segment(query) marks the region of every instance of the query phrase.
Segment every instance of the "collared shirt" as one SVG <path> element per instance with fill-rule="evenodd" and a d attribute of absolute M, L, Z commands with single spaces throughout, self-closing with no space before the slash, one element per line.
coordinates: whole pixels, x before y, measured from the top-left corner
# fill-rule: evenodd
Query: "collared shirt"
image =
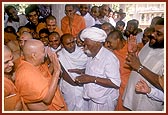
<path fill-rule="evenodd" d="M 115 85 L 120 86 L 121 81 L 120 78 L 119 65 L 119 61 L 117 57 L 111 52 L 105 48 L 103 46 L 95 57 L 89 60 L 86 66 L 85 74 L 102 78 L 110 79 Z M 104 87 L 100 85 L 93 83 L 87 83 L 89 84 L 84 84 L 84 98 L 90 99 L 94 101 L 94 102 L 101 103 L 106 103 L 108 97 L 109 99 L 109 97 L 114 100 L 115 100 L 118 98 L 119 94 L 119 90 L 117 89 Z"/>

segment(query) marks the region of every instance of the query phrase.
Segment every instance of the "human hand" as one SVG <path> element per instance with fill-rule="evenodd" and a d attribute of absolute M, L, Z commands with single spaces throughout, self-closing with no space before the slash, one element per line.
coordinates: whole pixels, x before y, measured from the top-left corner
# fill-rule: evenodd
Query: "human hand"
<path fill-rule="evenodd" d="M 131 67 L 133 69 L 137 71 L 139 68 L 141 64 L 139 59 L 137 55 L 134 53 L 128 53 L 127 57 L 126 58 L 126 62 L 125 63 Z"/>
<path fill-rule="evenodd" d="M 129 36 L 127 42 L 128 40 L 128 51 L 129 53 L 133 53 L 137 52 L 138 48 L 136 38 L 136 36 L 130 35 L 130 38 Z"/>
<path fill-rule="evenodd" d="M 79 84 L 83 84 L 92 83 L 95 81 L 95 77 L 93 76 L 92 76 L 85 74 L 80 75 L 82 76 L 77 76 L 75 79 L 75 83 Z"/>
<path fill-rule="evenodd" d="M 48 49 L 46 49 L 47 54 L 53 67 L 54 71 L 54 72 L 59 71 L 61 71 L 61 69 L 58 58 L 56 53 L 51 51 L 49 47 Z"/>
<path fill-rule="evenodd" d="M 145 81 L 141 79 L 142 80 L 138 81 L 135 87 L 135 91 L 139 93 L 143 93 L 146 94 L 151 92 L 151 89 Z"/>

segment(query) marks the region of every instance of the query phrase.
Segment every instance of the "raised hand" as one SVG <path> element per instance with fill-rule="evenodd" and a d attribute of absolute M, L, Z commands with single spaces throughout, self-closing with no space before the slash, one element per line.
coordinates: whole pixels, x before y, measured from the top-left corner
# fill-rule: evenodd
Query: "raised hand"
<path fill-rule="evenodd" d="M 136 52 L 138 48 L 137 45 L 136 36 L 130 35 L 130 37 L 128 39 L 128 52 L 131 53 L 135 53 Z"/>

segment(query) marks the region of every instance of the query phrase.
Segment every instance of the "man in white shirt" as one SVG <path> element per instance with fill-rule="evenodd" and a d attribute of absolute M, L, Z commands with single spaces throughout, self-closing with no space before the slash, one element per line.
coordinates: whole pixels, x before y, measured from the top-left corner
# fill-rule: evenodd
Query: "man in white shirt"
<path fill-rule="evenodd" d="M 90 27 L 92 28 L 87 28 L 83 30 L 80 36 L 81 40 L 84 41 L 84 51 L 88 57 L 92 57 L 88 60 L 88 62 L 86 66 L 85 74 L 82 74 L 75 79 L 76 83 L 85 85 L 84 86 L 84 88 L 83 97 L 88 100 L 89 106 L 89 111 L 113 111 L 115 108 L 119 94 L 119 90 L 118 89 L 120 86 L 121 81 L 120 78 L 119 65 L 119 61 L 117 57 L 111 52 L 105 48 L 103 47 L 103 43 L 101 42 L 104 42 L 107 35 L 104 30 L 94 27 Z"/>
<path fill-rule="evenodd" d="M 146 95 L 135 92 L 135 88 L 138 81 L 142 79 L 146 82 L 147 82 L 148 86 L 152 88 L 156 88 L 161 89 L 160 87 L 159 79 L 160 77 L 164 77 L 164 20 L 163 18 L 159 20 L 158 21 L 154 27 L 154 32 L 151 34 L 150 41 L 142 48 L 137 57 L 136 54 L 132 53 L 129 54 L 126 59 L 126 64 L 128 64 L 133 70 L 130 75 L 128 83 L 123 96 L 123 106 L 124 106 L 131 110 L 136 111 L 159 111 L 163 110 L 163 102 L 161 101 L 157 101 L 150 98 Z"/>
<path fill-rule="evenodd" d="M 80 75 L 80 74 L 68 72 L 71 71 L 68 69 L 85 69 L 88 58 L 87 56 L 80 47 L 77 46 L 73 37 L 71 34 L 64 34 L 61 38 L 61 43 L 63 48 L 57 53 L 59 58 L 60 64 L 61 62 L 63 72 L 62 74 L 62 78 L 60 82 L 60 87 L 64 97 L 66 103 L 68 107 L 68 110 L 73 111 L 84 111 L 88 110 L 88 102 L 85 100 L 84 100 L 82 95 L 83 91 L 83 86 L 81 86 L 75 83 L 75 77 Z"/>
<path fill-rule="evenodd" d="M 80 4 L 80 10 L 81 16 L 83 16 L 85 20 L 86 24 L 86 27 L 90 27 L 95 25 L 95 19 L 91 16 L 89 12 L 90 8 L 89 4 Z"/>
<path fill-rule="evenodd" d="M 8 20 L 6 26 L 12 26 L 15 30 L 17 32 L 19 27 L 22 26 L 24 26 L 28 21 L 25 15 L 21 14 L 22 15 L 18 15 L 18 13 L 15 7 L 10 5 L 6 7 L 5 8 L 5 12 L 6 12 L 8 16 Z"/>

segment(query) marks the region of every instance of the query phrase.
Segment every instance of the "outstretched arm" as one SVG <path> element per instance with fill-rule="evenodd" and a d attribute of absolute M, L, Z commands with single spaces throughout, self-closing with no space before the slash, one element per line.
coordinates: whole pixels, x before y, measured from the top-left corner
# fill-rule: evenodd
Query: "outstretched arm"
<path fill-rule="evenodd" d="M 74 82 L 74 81 L 69 75 L 61 64 L 60 64 L 63 72 L 62 75 L 63 79 L 70 84 L 74 86 L 75 86 L 79 85 Z"/>
<path fill-rule="evenodd" d="M 86 74 L 82 74 L 81 76 L 76 77 L 75 82 L 78 84 L 95 83 L 102 86 L 107 87 L 115 88 L 118 89 L 119 87 L 113 83 L 110 79 L 106 78 L 102 78 L 94 76 L 91 76 Z"/>

